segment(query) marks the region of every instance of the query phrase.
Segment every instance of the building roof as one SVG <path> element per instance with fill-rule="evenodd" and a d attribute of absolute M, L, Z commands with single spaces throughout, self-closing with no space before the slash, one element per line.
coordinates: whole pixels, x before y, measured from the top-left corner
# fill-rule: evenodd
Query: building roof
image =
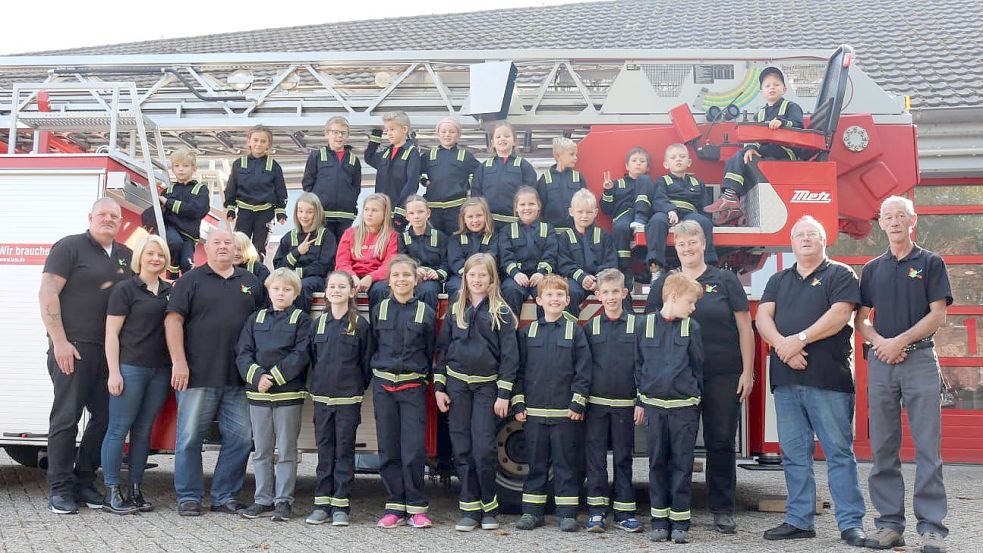
<path fill-rule="evenodd" d="M 890 93 L 912 96 L 912 109 L 983 106 L 983 5 L 977 0 L 937 0 L 900 4 L 889 0 L 826 0 L 785 0 L 781 2 L 754 0 L 723 0 L 696 3 L 688 0 L 626 0 L 448 14 L 322 24 L 39 52 L 32 55 L 121 55 L 250 52 L 269 52 L 534 48 L 604 49 L 609 48 L 665 49 L 684 48 L 800 48 L 832 50 L 841 43 L 854 46 L 858 63 L 873 80 Z"/>

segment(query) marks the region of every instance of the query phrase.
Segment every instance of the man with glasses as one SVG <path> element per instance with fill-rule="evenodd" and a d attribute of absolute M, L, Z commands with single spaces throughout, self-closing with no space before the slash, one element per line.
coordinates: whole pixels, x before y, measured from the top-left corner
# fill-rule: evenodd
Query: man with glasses
<path fill-rule="evenodd" d="M 783 456 L 783 467 L 788 495 L 785 522 L 765 532 L 764 539 L 779 540 L 815 537 L 816 486 L 813 471 L 814 435 L 818 435 L 826 459 L 830 492 L 835 503 L 836 517 L 842 539 L 849 545 L 863 547 L 867 541 L 862 522 L 865 510 L 853 448 L 852 420 L 856 401 L 851 368 L 852 332 L 849 321 L 860 300 L 860 290 L 856 275 L 850 267 L 828 259 L 825 252 L 826 234 L 821 224 L 808 215 L 795 223 L 791 235 L 795 265 L 770 277 L 761 299 L 756 320 L 759 333 L 771 347 L 770 378 L 777 414 L 779 441 Z"/>

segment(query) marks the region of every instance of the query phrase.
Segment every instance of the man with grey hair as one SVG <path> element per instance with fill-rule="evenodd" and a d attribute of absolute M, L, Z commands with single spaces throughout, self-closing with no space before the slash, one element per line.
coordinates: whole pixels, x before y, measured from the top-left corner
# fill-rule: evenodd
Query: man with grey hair
<path fill-rule="evenodd" d="M 853 311 L 860 302 L 860 291 L 856 275 L 850 267 L 826 258 L 826 230 L 814 218 L 806 216 L 796 222 L 790 235 L 796 264 L 775 274 L 769 279 L 759 304 L 756 321 L 760 335 L 772 348 L 770 356 L 770 378 L 777 414 L 779 439 L 788 496 L 784 523 L 765 532 L 764 539 L 779 540 L 815 537 L 816 486 L 813 472 L 814 436 L 818 435 L 826 459 L 830 492 L 834 501 L 836 517 L 842 540 L 853 546 L 863 547 L 867 542 L 862 522 L 865 510 L 853 448 L 852 422 L 855 404 L 855 394 L 851 363 L 853 331 L 849 324 Z"/>
<path fill-rule="evenodd" d="M 203 442 L 213 420 L 217 420 L 222 442 L 219 456 L 213 474 L 211 490 L 211 510 L 234 515 L 241 507 L 236 499 L 243 485 L 252 438 L 247 399 L 235 362 L 235 348 L 240 331 L 248 317 L 259 307 L 262 300 L 261 283 L 249 272 L 233 265 L 235 245 L 231 231 L 216 227 L 208 236 L 204 246 L 207 262 L 183 275 L 174 285 L 165 320 L 165 335 L 172 362 L 172 385 L 176 391 L 177 413 L 174 478 L 180 516 L 201 516 L 204 484 L 201 450 Z"/>
<path fill-rule="evenodd" d="M 902 405 L 906 410 L 916 452 L 916 472 L 913 502 L 923 553 L 945 552 L 944 539 L 949 531 L 942 522 L 948 510 L 943 478 L 940 451 L 941 433 L 940 370 L 934 347 L 933 335 L 944 322 L 947 307 L 953 300 L 945 264 L 938 254 L 920 248 L 911 238 L 917 219 L 911 200 L 893 195 L 881 203 L 879 222 L 889 241 L 889 250 L 864 265 L 861 282 L 861 306 L 856 316 L 856 327 L 865 339 L 865 357 L 868 363 L 868 388 L 870 439 L 874 462 L 868 481 L 871 500 L 879 515 L 875 520 L 876 530 L 868 541 L 868 547 L 882 550 L 904 545 L 905 514 L 904 509 L 905 488 L 901 471 Z"/>
<path fill-rule="evenodd" d="M 64 237 L 53 245 L 44 265 L 39 292 L 41 317 L 49 339 L 47 366 L 53 384 L 54 396 L 49 418 L 48 451 L 49 509 L 56 514 L 77 514 L 79 499 L 91 508 L 102 508 L 103 496 L 94 486 L 95 471 L 100 467 L 101 446 L 108 425 L 108 369 L 104 346 L 106 314 L 112 285 L 130 276 L 131 249 L 115 241 L 121 226 L 122 216 L 120 205 L 111 198 L 101 198 L 94 203 L 88 215 L 89 229 L 84 233 Z M 83 407 L 90 413 L 77 453 L 74 445 Z"/>

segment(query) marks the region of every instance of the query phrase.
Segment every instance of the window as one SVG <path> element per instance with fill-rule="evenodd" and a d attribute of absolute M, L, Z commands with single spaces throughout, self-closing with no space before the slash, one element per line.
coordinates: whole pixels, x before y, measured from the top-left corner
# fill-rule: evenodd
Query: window
<path fill-rule="evenodd" d="M 941 255 L 956 255 L 960 256 L 975 255 L 983 255 L 983 214 L 952 214 L 950 215 L 923 215 L 918 218 L 918 225 L 915 230 L 918 244 Z"/>
<path fill-rule="evenodd" d="M 936 351 L 939 357 L 957 357 L 961 358 L 974 357 L 983 357 L 980 345 L 983 340 L 983 316 L 977 315 L 965 315 L 949 313 L 944 324 L 935 334 Z"/>
<path fill-rule="evenodd" d="M 941 185 L 937 186 L 920 186 L 915 188 L 914 201 L 916 206 L 959 205 L 983 205 L 983 185 Z"/>

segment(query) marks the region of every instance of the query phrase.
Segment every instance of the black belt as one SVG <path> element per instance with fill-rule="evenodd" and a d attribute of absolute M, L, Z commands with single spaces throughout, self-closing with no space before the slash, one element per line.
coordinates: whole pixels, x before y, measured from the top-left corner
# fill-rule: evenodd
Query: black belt
<path fill-rule="evenodd" d="M 908 352 L 924 349 L 931 348 L 935 346 L 933 338 L 925 338 L 918 341 L 912 343 L 905 347 L 903 351 Z"/>

